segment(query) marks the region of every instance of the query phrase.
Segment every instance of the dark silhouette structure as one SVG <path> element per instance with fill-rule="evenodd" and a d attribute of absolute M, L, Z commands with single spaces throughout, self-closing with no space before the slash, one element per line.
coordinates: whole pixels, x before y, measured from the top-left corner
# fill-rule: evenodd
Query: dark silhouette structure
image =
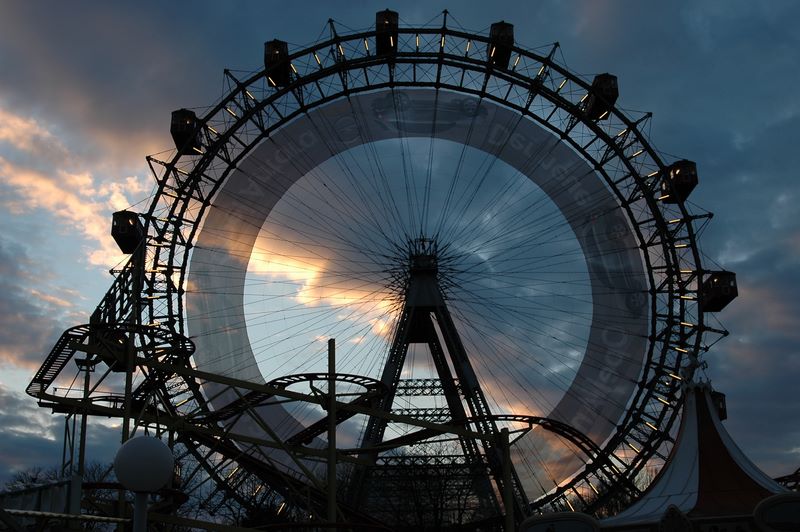
<path fill-rule="evenodd" d="M 169 160 L 148 157 L 159 188 L 146 213 L 115 212 L 111 233 L 123 252 L 131 254 L 88 322 L 65 331 L 26 389 L 42 406 L 66 415 L 64 474 L 83 474 L 88 417 L 118 418 L 122 442 L 143 429 L 169 442 L 179 466 L 171 488 L 199 498 L 202 510 L 213 516 L 234 505 L 251 523 L 339 523 L 399 529 L 512 529 L 533 513 L 582 510 L 592 514 L 616 497 L 639 498 L 635 480 L 650 460 L 668 456 L 684 396 L 682 384 L 692 379 L 701 353 L 727 333 L 705 320 L 705 313 L 721 311 L 737 294 L 734 274 L 707 270 L 701 260 L 695 228 L 712 215 L 693 212 L 685 201 L 698 181 L 694 162 L 665 162 L 644 134 L 650 114 L 630 116 L 617 108 L 617 77 L 602 73 L 589 82 L 554 61 L 557 43 L 545 55 L 516 46 L 512 24 L 498 21 L 487 36 L 450 26 L 445 11 L 441 27 L 400 27 L 397 12 L 380 11 L 372 30 L 340 36 L 332 20 L 330 37 L 298 51 L 279 39 L 265 42 L 263 70 L 243 80 L 226 70 L 227 94 L 201 117 L 187 108 L 173 112 L 170 130 L 176 150 Z M 508 165 L 540 189 L 564 219 L 561 230 L 575 237 L 587 274 L 576 286 L 591 302 L 583 358 L 552 412 L 498 412 L 475 360 L 490 368 L 499 361 L 464 344 L 466 321 L 453 317 L 461 276 L 479 266 L 456 262 L 458 250 L 445 231 L 428 231 L 426 223 L 440 213 L 428 208 L 435 157 L 428 161 L 428 177 L 407 187 L 424 198 L 408 218 L 390 201 L 372 206 L 370 200 L 392 197 L 395 175 L 383 171 L 373 146 L 383 141 L 406 143 L 411 137 L 452 143 Z M 248 260 L 257 252 L 257 236 L 280 200 L 297 201 L 297 183 L 331 160 L 350 178 L 353 164 L 343 155 L 356 148 L 370 154 L 369 188 L 334 216 L 310 217 L 327 206 L 341 183 L 324 179 L 324 193 L 291 227 L 320 232 L 304 244 L 302 260 L 319 255 L 341 269 L 329 273 L 338 288 L 353 280 L 386 290 L 396 313 L 388 352 L 369 352 L 376 375 L 307 370 L 301 350 L 292 353 L 285 374 L 266 382 L 259 370 L 247 331 L 244 307 Z M 453 232 L 491 232 L 486 244 L 506 243 L 508 269 L 495 276 L 513 280 L 503 297 L 531 302 L 531 284 L 512 283 L 536 258 L 514 240 L 515 233 L 537 232 L 517 219 L 537 213 L 537 203 L 512 214 L 509 228 L 494 228 L 468 209 L 483 192 L 477 180 L 453 181 L 453 198 L 463 185 L 466 208 L 456 215 L 441 209 Z M 533 439 L 567 448 L 570 472 L 539 487 L 531 450 L 521 445 Z M 405 378 L 404 369 L 411 345 L 427 348 L 434 372 L 429 378 Z M 502 321 L 514 317 L 535 329 L 541 318 L 511 306 L 485 336 L 510 334 Z M 338 221 L 349 217 L 369 237 L 348 239 Z M 431 407 L 404 406 L 397 398 L 430 398 Z M 77 394 L 57 385 L 71 372 L 79 385 Z M 521 198 L 515 196 L 490 216 L 495 223 Z M 712 413 L 690 408 L 682 424 Z M 522 355 L 532 357 L 544 347 L 528 343 Z M 556 274 L 568 270 L 560 256 L 553 256 Z M 691 391 L 686 404 L 702 402 Z"/>

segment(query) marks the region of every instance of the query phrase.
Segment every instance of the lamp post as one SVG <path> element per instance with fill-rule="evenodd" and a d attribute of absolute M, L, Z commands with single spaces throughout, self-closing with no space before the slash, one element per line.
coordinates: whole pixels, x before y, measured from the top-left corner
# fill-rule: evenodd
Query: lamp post
<path fill-rule="evenodd" d="M 135 493 L 133 524 L 133 532 L 145 532 L 147 528 L 147 517 L 148 495 L 157 491 L 168 483 L 173 472 L 174 460 L 171 450 L 160 439 L 147 436 L 141 436 L 126 441 L 117 452 L 114 462 L 114 470 L 117 478 L 123 487 Z"/>

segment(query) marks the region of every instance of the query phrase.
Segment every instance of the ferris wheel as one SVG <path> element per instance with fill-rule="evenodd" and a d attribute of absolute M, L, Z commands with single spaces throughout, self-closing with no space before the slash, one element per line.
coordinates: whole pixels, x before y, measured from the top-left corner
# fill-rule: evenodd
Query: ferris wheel
<path fill-rule="evenodd" d="M 329 38 L 296 52 L 278 39 L 265 43 L 264 69 L 243 76 L 226 71 L 227 94 L 206 112 L 183 109 L 173 112 L 171 132 L 177 148 L 170 159 L 148 158 L 160 187 L 147 213 L 115 213 L 115 238 L 135 256 L 116 279 L 134 287 L 108 296 L 93 320 L 105 341 L 130 339 L 142 354 L 141 375 L 129 385 L 143 405 L 140 423 L 163 427 L 198 471 L 217 484 L 215 491 L 254 508 L 280 500 L 278 512 L 320 515 L 326 484 L 336 477 L 340 513 L 397 525 L 485 522 L 503 513 L 519 520 L 532 513 L 556 510 L 599 511 L 615 497 L 637 497 L 641 470 L 668 455 L 679 410 L 681 381 L 691 377 L 704 350 L 726 331 L 707 324 L 706 313 L 720 311 L 736 294 L 733 273 L 703 268 L 695 231 L 711 214 L 693 212 L 686 200 L 698 181 L 693 161 L 664 161 L 643 133 L 650 115 L 620 111 L 616 76 L 603 74 L 584 80 L 557 61 L 558 45 L 528 51 L 515 43 L 512 24 L 494 23 L 488 36 L 448 26 L 447 12 L 437 27 L 403 26 L 389 10 L 377 13 L 375 28 L 342 36 L 331 22 Z M 335 469 L 326 458 L 335 434 Z M 326 413 L 329 398 L 339 404 L 335 417 Z M 335 366 L 331 366 L 331 338 L 336 340 Z M 126 305 L 113 304 L 124 291 Z"/>

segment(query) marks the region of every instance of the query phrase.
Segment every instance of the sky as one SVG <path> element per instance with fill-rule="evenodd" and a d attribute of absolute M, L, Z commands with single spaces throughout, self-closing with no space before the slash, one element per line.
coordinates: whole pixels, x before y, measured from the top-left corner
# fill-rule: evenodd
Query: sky
<path fill-rule="evenodd" d="M 732 334 L 707 353 L 705 374 L 728 399 L 727 429 L 743 450 L 770 475 L 787 474 L 800 466 L 800 397 L 796 392 L 800 371 L 800 155 L 800 105 L 795 92 L 800 80 L 799 3 L 791 1 L 641 2 L 636 1 L 444 2 L 211 2 L 32 2 L 0 0 L 0 345 L 0 482 L 16 471 L 35 465 L 54 464 L 60 459 L 62 419 L 38 408 L 23 390 L 63 329 L 85 322 L 112 281 L 107 271 L 123 259 L 109 234 L 111 212 L 130 206 L 145 210 L 155 185 L 144 156 L 170 149 L 169 120 L 172 109 L 207 106 L 223 95 L 223 69 L 250 71 L 260 68 L 264 41 L 280 37 L 294 49 L 327 36 L 327 19 L 334 18 L 341 33 L 371 26 L 377 9 L 397 9 L 404 24 L 424 24 L 449 8 L 451 20 L 465 28 L 482 31 L 501 19 L 514 23 L 517 42 L 530 48 L 560 41 L 565 66 L 585 77 L 608 71 L 619 77 L 621 108 L 653 112 L 649 135 L 659 151 L 697 161 L 700 181 L 690 200 L 716 214 L 700 237 L 705 257 L 737 273 L 740 296 L 718 318 Z M 118 445 L 114 431 L 100 426 L 89 439 L 98 460 L 109 460 Z"/>

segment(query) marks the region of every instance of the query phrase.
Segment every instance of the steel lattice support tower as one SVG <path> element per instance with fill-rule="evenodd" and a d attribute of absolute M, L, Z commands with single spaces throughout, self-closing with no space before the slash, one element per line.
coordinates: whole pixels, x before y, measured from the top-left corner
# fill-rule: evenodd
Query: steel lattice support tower
<path fill-rule="evenodd" d="M 462 437 L 459 442 L 467 463 L 472 469 L 480 496 L 494 507 L 498 507 L 497 493 L 503 493 L 502 452 L 496 440 L 500 433 L 489 406 L 447 306 L 440 282 L 436 241 L 423 238 L 411 242 L 408 269 L 404 285 L 404 304 L 380 381 L 390 390 L 375 407 L 390 413 L 398 387 L 410 344 L 427 344 L 438 378 L 438 384 L 446 400 L 450 421 L 456 424 L 465 422 L 469 419 L 474 422 L 479 433 L 490 436 L 480 442 Z M 370 417 L 362 438 L 361 449 L 371 449 L 383 441 L 388 422 L 385 418 Z M 528 503 L 518 477 L 512 466 L 512 479 L 514 495 L 514 513 L 518 518 L 525 515 Z M 355 500 L 363 500 L 369 483 L 365 481 L 369 470 L 363 467 L 356 474 L 354 484 Z M 487 466 L 496 486 L 496 493 L 492 488 L 485 473 Z M 366 452 L 364 456 L 376 461 L 378 453 Z"/>

